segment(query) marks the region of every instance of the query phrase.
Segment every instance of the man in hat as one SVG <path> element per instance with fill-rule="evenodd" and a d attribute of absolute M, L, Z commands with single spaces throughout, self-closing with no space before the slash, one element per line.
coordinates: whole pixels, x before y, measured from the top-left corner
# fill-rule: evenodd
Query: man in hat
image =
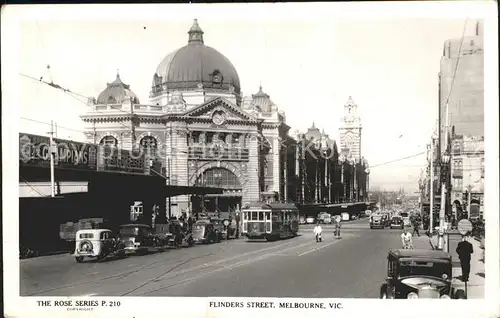
<path fill-rule="evenodd" d="M 459 241 L 456 251 L 459 257 L 461 265 L 462 271 L 462 278 L 464 282 L 468 282 L 470 272 L 470 268 L 471 254 L 473 254 L 473 247 L 471 243 L 467 241 L 467 236 L 463 234 L 462 240 L 460 243 Z"/>

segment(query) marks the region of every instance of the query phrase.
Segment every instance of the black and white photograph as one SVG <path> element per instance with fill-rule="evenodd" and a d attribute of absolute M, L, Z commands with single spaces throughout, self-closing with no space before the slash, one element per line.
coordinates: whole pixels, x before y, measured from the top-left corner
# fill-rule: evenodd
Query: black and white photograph
<path fill-rule="evenodd" d="M 417 312 L 438 313 L 417 303 L 393 302 L 435 299 L 431 306 L 453 316 L 498 317 L 499 268 L 498 145 L 498 21 L 495 2 L 407 2 L 352 3 L 54 5 L 6 6 L 2 12 L 3 233 L 4 267 L 5 317 L 93 315 L 134 317 L 184 313 L 184 317 L 263 316 L 291 315 L 296 316 L 368 315 L 372 309 Z"/>

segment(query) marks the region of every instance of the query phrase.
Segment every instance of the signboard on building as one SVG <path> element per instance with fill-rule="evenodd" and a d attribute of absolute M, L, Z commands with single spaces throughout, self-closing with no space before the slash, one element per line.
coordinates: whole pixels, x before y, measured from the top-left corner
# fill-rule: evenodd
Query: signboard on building
<path fill-rule="evenodd" d="M 55 167 L 61 169 L 86 170 L 95 171 L 97 166 L 97 156 L 98 148 L 96 145 L 55 138 L 52 139 L 57 149 L 54 160 Z M 29 166 L 50 168 L 50 137 L 21 133 L 19 135 L 19 157 L 20 167 L 29 167 Z"/>
<path fill-rule="evenodd" d="M 146 153 L 141 151 L 134 151 L 104 146 L 99 146 L 99 162 L 98 171 L 104 171 L 121 172 L 143 174 L 149 174 L 149 160 L 146 160 Z"/>

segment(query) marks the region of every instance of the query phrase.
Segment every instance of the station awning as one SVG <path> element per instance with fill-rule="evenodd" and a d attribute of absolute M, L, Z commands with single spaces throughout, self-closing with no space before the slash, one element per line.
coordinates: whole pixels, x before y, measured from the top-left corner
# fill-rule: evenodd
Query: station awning
<path fill-rule="evenodd" d="M 219 194 L 223 194 L 224 188 L 207 187 L 187 186 L 180 186 L 166 185 L 165 187 L 166 193 L 166 197 L 170 197 L 182 195 L 200 195 Z"/>

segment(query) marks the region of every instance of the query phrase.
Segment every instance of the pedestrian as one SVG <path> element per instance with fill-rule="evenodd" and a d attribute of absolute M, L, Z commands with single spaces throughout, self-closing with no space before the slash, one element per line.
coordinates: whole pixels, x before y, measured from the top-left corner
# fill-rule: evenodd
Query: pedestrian
<path fill-rule="evenodd" d="M 340 233 L 341 225 L 341 219 L 338 215 L 335 220 L 335 237 L 338 239 L 342 238 L 341 237 Z"/>
<path fill-rule="evenodd" d="M 316 241 L 317 243 L 321 241 L 322 239 L 322 229 L 319 223 L 318 221 L 313 231 L 315 235 Z"/>
<path fill-rule="evenodd" d="M 413 226 L 413 234 L 411 235 L 415 235 L 415 232 L 420 238 L 419 229 L 420 225 L 418 220 L 416 219 L 414 219 Z"/>
<path fill-rule="evenodd" d="M 406 228 L 403 228 L 403 234 L 402 232 L 401 237 L 403 248 L 404 249 L 413 249 L 412 240 L 412 234 L 408 232 Z"/>
<path fill-rule="evenodd" d="M 462 240 L 460 243 L 459 241 L 456 251 L 459 257 L 461 265 L 462 273 L 462 279 L 465 283 L 466 282 L 468 281 L 470 272 L 470 268 L 471 254 L 473 254 L 473 247 L 471 243 L 467 241 L 467 236 L 463 234 Z"/>

